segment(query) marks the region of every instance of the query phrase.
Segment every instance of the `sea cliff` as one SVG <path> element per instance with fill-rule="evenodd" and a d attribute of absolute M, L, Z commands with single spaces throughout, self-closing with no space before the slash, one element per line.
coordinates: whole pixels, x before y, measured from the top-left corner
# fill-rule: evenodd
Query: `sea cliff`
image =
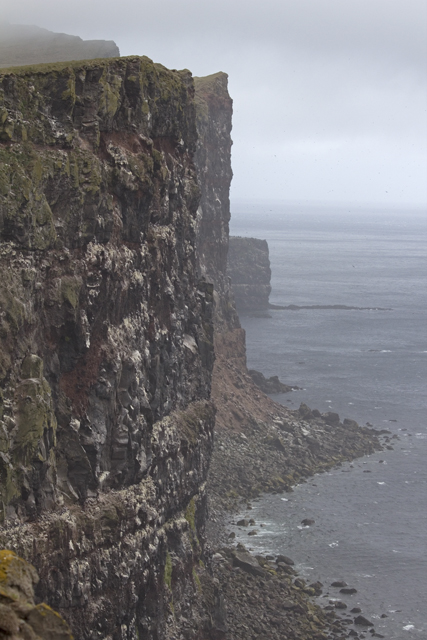
<path fill-rule="evenodd" d="M 186 619 L 190 639 L 212 626 L 212 615 L 200 620 L 200 585 L 210 581 L 203 567 L 202 533 L 205 520 L 205 485 L 213 440 L 214 408 L 209 396 L 213 362 L 213 285 L 200 277 L 196 249 L 200 187 L 194 160 L 197 138 L 193 79 L 188 71 L 170 71 L 146 58 L 133 58 L 27 67 L 3 73 L 0 77 L 1 388 L 1 439 L 2 543 L 35 565 L 41 578 L 36 593 L 64 615 L 77 638 L 166 638 Z M 216 588 L 207 586 L 214 609 Z"/>
<path fill-rule="evenodd" d="M 333 415 L 320 415 L 303 406 L 295 413 L 273 402 L 256 387 L 246 368 L 245 339 L 235 308 L 227 271 L 232 104 L 225 74 L 193 79 L 189 71 L 170 71 L 142 56 L 13 68 L 0 73 L 0 437 L 1 545 L 16 552 L 35 567 L 40 577 L 35 596 L 60 612 L 78 640 L 210 640 L 246 638 L 244 586 L 228 564 L 216 570 L 211 547 L 221 542 L 224 511 L 264 491 L 283 491 L 310 474 L 377 447 L 373 434 Z M 295 591 L 285 575 L 270 584 L 281 584 L 288 596 L 297 598 L 303 617 L 273 629 L 266 617 L 258 637 L 321 638 L 327 623 L 317 610 L 315 624 L 300 604 L 311 592 Z M 263 578 L 270 579 L 275 570 L 268 566 Z M 206 543 L 207 521 L 210 545 Z"/>

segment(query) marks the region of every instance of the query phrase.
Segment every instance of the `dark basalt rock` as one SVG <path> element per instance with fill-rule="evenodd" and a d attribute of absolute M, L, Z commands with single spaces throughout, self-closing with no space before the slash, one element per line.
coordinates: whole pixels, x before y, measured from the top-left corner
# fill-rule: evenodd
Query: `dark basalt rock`
<path fill-rule="evenodd" d="M 240 519 L 242 520 L 237 521 L 236 525 L 241 527 L 245 527 L 249 526 L 249 521 L 245 519 Z"/>
<path fill-rule="evenodd" d="M 306 420 L 311 420 L 315 418 L 316 417 L 314 412 L 305 403 L 301 403 L 298 411 L 301 417 Z M 320 411 L 319 414 L 317 417 L 320 417 Z"/>
<path fill-rule="evenodd" d="M 322 418 L 326 423 L 327 424 L 333 426 L 339 424 L 340 420 L 339 421 L 339 416 L 337 413 L 333 412 L 327 412 L 323 414 L 322 413 Z"/>
<path fill-rule="evenodd" d="M 313 526 L 311 525 L 315 524 L 315 520 L 313 519 L 303 519 L 301 522 L 302 525 L 305 526 Z"/>
<path fill-rule="evenodd" d="M 357 625 L 371 627 L 375 626 L 374 625 L 374 624 L 361 615 L 358 615 L 354 620 L 354 624 Z"/>
<path fill-rule="evenodd" d="M 278 376 L 272 376 L 268 379 L 260 372 L 253 369 L 249 369 L 249 374 L 254 382 L 264 393 L 269 394 L 273 394 L 286 393 L 291 391 L 296 387 L 292 387 L 283 383 L 279 380 Z"/>
<path fill-rule="evenodd" d="M 239 567 L 248 573 L 257 576 L 265 576 L 265 571 L 260 565 L 258 561 L 252 555 L 247 552 L 243 551 L 235 551 L 233 554 L 233 565 Z"/>
<path fill-rule="evenodd" d="M 343 425 L 346 427 L 357 428 L 359 427 L 358 423 L 354 420 L 349 419 L 345 418 L 343 421 Z"/>
<path fill-rule="evenodd" d="M 213 445 L 214 409 L 210 399 L 214 354 L 212 321 L 228 307 L 216 302 L 213 282 L 225 283 L 225 259 L 202 270 L 203 260 L 198 251 L 201 180 L 210 176 L 196 170 L 197 123 L 193 80 L 189 71 L 170 71 L 143 56 L 20 68 L 0 74 L 0 390 L 0 469 L 1 519 L 0 542 L 33 563 L 41 577 L 36 594 L 60 611 L 80 640 L 92 638 L 94 628 L 99 636 L 119 639 L 126 624 L 128 640 L 144 637 L 168 638 L 186 619 L 194 629 L 212 628 L 212 620 L 221 620 L 221 601 L 208 568 L 202 563 L 206 500 L 205 484 Z M 224 191 L 229 183 L 231 107 L 224 73 L 207 82 L 197 105 L 209 114 L 217 83 L 221 89 L 221 123 L 211 127 L 208 147 L 213 147 L 218 130 L 228 143 L 221 147 Z M 228 218 L 217 234 L 227 249 Z M 225 212 L 221 208 L 212 219 L 217 226 Z M 205 189 L 207 207 L 212 193 Z M 236 314 L 229 309 L 230 323 Z"/>
<path fill-rule="evenodd" d="M 293 567 L 295 563 L 292 559 L 287 556 L 281 555 L 276 556 L 276 561 L 277 563 L 282 562 L 285 564 L 287 564 Z"/>
<path fill-rule="evenodd" d="M 313 589 L 315 591 L 315 595 L 318 596 L 322 594 L 323 586 L 323 585 L 320 581 L 316 581 L 316 582 L 310 584 L 309 587 Z"/>

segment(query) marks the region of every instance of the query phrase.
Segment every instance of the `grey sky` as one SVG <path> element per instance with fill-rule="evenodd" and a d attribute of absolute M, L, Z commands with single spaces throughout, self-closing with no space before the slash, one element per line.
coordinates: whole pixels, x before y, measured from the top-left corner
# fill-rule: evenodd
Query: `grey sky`
<path fill-rule="evenodd" d="M 70 3 L 63 0 L 0 0 L 0 16 L 14 23 L 32 24 L 87 38 L 115 39 L 123 55 L 144 54 L 171 68 L 188 68 L 196 75 L 205 75 L 221 70 L 229 73 L 229 89 L 234 100 L 233 197 L 282 200 L 392 204 L 427 205 L 427 0 L 265 0 L 258 2 L 247 0 L 113 0 L 74 0 Z"/>

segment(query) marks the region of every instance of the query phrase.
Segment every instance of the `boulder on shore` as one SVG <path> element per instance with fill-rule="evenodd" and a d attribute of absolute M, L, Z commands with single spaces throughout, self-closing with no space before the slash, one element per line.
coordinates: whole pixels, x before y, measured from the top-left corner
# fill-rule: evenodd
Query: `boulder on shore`
<path fill-rule="evenodd" d="M 279 380 L 278 376 L 273 376 L 266 378 L 263 373 L 253 369 L 251 369 L 248 371 L 253 381 L 263 392 L 267 394 L 286 393 L 292 391 L 295 387 L 290 386 L 283 383 Z"/>

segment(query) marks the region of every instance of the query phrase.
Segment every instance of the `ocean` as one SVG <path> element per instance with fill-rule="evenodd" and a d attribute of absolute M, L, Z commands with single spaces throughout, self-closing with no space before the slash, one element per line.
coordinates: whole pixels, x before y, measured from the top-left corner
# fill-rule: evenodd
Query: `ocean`
<path fill-rule="evenodd" d="M 258 535 L 248 537 L 248 530 L 231 526 L 240 541 L 256 552 L 286 554 L 294 559 L 298 571 L 308 582 L 322 581 L 325 594 L 317 600 L 324 606 L 338 598 L 348 606 L 340 612 L 352 620 L 351 608 L 358 607 L 375 625 L 375 632 L 390 640 L 419 640 L 427 638 L 427 236 L 427 213 L 415 210 L 341 207 L 295 206 L 281 204 L 235 203 L 232 209 L 231 234 L 266 239 L 269 245 L 272 276 L 270 302 L 277 305 L 321 306 L 344 305 L 360 309 L 324 309 L 270 310 L 267 317 L 241 317 L 241 324 L 246 331 L 248 366 L 269 375 L 278 375 L 282 381 L 302 389 L 272 398 L 296 410 L 301 401 L 321 411 L 335 411 L 343 418 L 350 418 L 393 433 L 393 447 L 347 464 L 328 473 L 319 474 L 287 495 L 270 495 L 253 502 L 251 510 L 240 514 L 256 519 Z M 342 579 L 358 593 L 345 596 L 329 584 Z M 300 522 L 305 518 L 316 520 L 313 526 L 305 527 Z M 356 627 L 359 638 L 369 634 Z"/>

